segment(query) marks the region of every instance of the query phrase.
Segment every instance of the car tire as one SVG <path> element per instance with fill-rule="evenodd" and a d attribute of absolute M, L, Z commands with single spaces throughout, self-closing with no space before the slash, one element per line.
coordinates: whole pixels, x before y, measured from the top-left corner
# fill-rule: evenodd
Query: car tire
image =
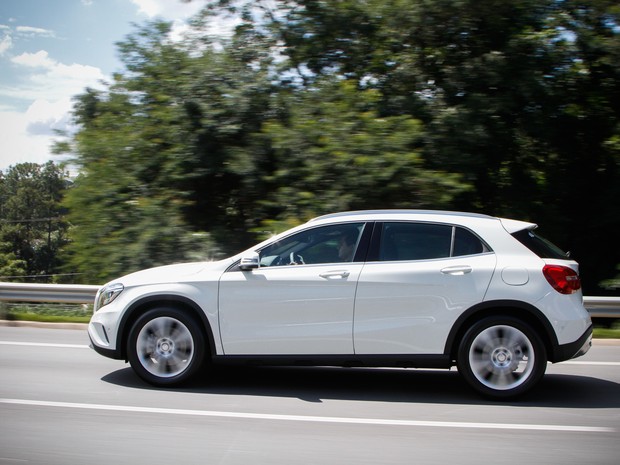
<path fill-rule="evenodd" d="M 546 349 L 538 334 L 526 323 L 513 317 L 489 317 L 475 323 L 467 331 L 463 337 L 458 348 L 457 365 L 459 372 L 470 386 L 479 393 L 489 398 L 504 399 L 522 395 L 536 385 L 545 372 L 547 361 Z"/>
<path fill-rule="evenodd" d="M 168 386 L 177 385 L 187 381 L 195 375 L 203 366 L 205 359 L 205 335 L 196 320 L 186 313 L 176 308 L 156 308 L 146 312 L 137 319 L 131 328 L 128 339 L 127 353 L 128 359 L 133 369 L 139 377 L 151 384 L 158 386 Z"/>

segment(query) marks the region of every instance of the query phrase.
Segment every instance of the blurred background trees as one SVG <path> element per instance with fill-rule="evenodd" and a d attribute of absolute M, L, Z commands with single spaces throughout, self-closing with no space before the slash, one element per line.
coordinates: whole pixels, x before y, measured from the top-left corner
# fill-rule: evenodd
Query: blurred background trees
<path fill-rule="evenodd" d="M 208 1 L 184 41 L 171 40 L 169 24 L 157 22 L 145 25 L 117 45 L 126 68 L 102 91 L 87 90 L 76 98 L 74 115 L 79 131 L 55 148 L 71 154 L 79 173 L 64 199 L 71 240 L 61 255 L 68 269 L 80 271 L 83 282 L 102 282 L 111 277 L 156 264 L 199 258 L 214 258 L 240 250 L 265 236 L 323 213 L 363 208 L 430 208 L 474 211 L 538 222 L 547 237 L 571 252 L 581 264 L 586 293 L 600 294 L 599 283 L 614 278 L 620 255 L 617 239 L 620 222 L 620 6 L 608 0 L 491 0 L 483 3 L 471 0 L 303 0 L 237 1 Z M 239 18 L 232 37 L 209 37 L 207 23 L 223 14 Z M 24 258 L 13 249 L 14 261 Z"/>

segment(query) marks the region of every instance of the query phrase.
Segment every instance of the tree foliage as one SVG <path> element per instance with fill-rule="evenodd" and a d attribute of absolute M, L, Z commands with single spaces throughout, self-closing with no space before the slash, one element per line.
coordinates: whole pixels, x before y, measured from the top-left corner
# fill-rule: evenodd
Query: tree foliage
<path fill-rule="evenodd" d="M 467 184 L 461 183 L 459 174 L 425 168 L 422 157 L 422 122 L 407 115 L 381 117 L 378 110 L 380 94 L 373 89 L 361 90 L 351 81 L 332 80 L 331 82 L 318 82 L 315 89 L 298 96 L 291 107 L 289 119 L 283 123 L 267 122 L 262 130 L 269 138 L 275 154 L 278 168 L 271 177 L 276 188 L 271 197 L 276 202 L 286 199 L 292 214 L 302 218 L 309 218 L 325 212 L 388 207 L 395 208 L 415 208 L 429 206 L 448 207 L 455 194 L 467 190 Z"/>
<path fill-rule="evenodd" d="M 158 22 L 143 26 L 118 45 L 125 68 L 104 91 L 89 90 L 77 97 L 74 115 L 80 130 L 63 148 L 72 152 L 82 174 L 66 199 L 73 228 L 72 259 L 75 266 L 100 280 L 126 271 L 197 255 L 196 234 L 209 239 L 199 253 L 210 256 L 237 251 L 264 234 L 330 211 L 382 207 L 462 209 L 537 221 L 554 241 L 575 252 L 589 287 L 613 275 L 620 253 L 613 241 L 620 222 L 619 190 L 620 132 L 620 8 L 609 0 L 491 0 L 483 3 L 470 0 L 306 0 L 247 1 L 206 1 L 204 11 L 194 19 L 192 32 L 181 42 L 171 40 L 169 24 Z M 239 17 L 234 34 L 228 38 L 209 36 L 207 24 L 223 13 Z"/>
<path fill-rule="evenodd" d="M 64 192 L 67 186 L 66 173 L 52 162 L 42 165 L 31 163 L 23 163 L 12 166 L 4 173 L 0 172 L 0 275 L 2 280 L 10 280 L 25 276 L 40 277 L 46 280 L 53 274 L 62 271 L 61 252 L 68 241 L 66 224 L 63 219 L 63 213 L 60 203 Z"/>

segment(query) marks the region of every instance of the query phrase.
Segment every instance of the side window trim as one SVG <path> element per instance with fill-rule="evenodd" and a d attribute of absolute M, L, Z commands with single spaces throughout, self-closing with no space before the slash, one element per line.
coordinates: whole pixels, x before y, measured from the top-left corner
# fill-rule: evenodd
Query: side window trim
<path fill-rule="evenodd" d="M 364 223 L 363 229 L 361 237 L 358 242 L 355 254 L 353 259 L 353 263 L 358 262 L 366 262 L 369 252 L 370 245 L 375 223 L 370 221 Z"/>
<path fill-rule="evenodd" d="M 455 244 L 456 234 L 456 230 L 457 226 L 456 225 L 452 225 L 451 236 L 451 241 L 449 258 L 455 257 L 454 256 Z"/>
<path fill-rule="evenodd" d="M 380 257 L 380 252 L 381 240 L 384 222 L 375 222 L 374 226 L 372 229 L 372 237 L 371 237 L 369 249 L 368 248 L 367 262 L 378 262 Z"/>

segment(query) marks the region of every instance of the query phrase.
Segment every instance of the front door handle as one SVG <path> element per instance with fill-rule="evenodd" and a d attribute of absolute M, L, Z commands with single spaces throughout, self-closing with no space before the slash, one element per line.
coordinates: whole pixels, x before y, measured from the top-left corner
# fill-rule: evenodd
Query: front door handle
<path fill-rule="evenodd" d="M 471 266 L 463 265 L 465 266 L 454 266 L 448 267 L 441 269 L 441 273 L 455 276 L 459 276 L 467 274 L 472 272 L 473 270 Z"/>
<path fill-rule="evenodd" d="M 343 279 L 347 278 L 350 274 L 350 272 L 342 270 L 340 271 L 331 271 L 323 273 L 322 272 L 319 276 L 325 279 Z"/>

